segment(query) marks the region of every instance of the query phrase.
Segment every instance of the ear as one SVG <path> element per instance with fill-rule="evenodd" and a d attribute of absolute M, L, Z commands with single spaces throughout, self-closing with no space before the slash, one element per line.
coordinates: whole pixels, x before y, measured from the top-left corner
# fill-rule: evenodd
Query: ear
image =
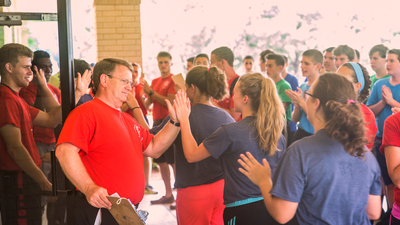
<path fill-rule="evenodd" d="M 7 63 L 6 65 L 5 63 L 5 68 L 7 72 L 11 74 L 12 73 L 12 69 L 13 67 L 11 63 Z"/>
<path fill-rule="evenodd" d="M 317 69 L 318 71 L 322 68 L 322 64 L 321 63 L 317 63 L 316 67 L 317 65 Z"/>
<path fill-rule="evenodd" d="M 106 87 L 107 87 L 106 79 L 107 75 L 106 74 L 102 74 L 100 77 L 100 81 L 99 85 L 100 85 L 105 88 Z"/>
<path fill-rule="evenodd" d="M 283 71 L 283 67 L 284 66 L 280 65 L 277 67 L 280 68 L 281 73 Z"/>
<path fill-rule="evenodd" d="M 320 105 L 320 100 L 317 98 L 313 98 L 314 101 L 312 102 L 315 110 L 317 110 Z"/>
<path fill-rule="evenodd" d="M 245 99 L 243 99 L 243 103 L 246 104 L 249 102 L 249 97 L 246 95 L 242 97 Z"/>
<path fill-rule="evenodd" d="M 358 91 L 359 90 L 360 90 L 362 85 L 360 85 L 362 84 L 358 82 L 354 84 Z"/>
<path fill-rule="evenodd" d="M 170 66 L 173 66 L 173 63 L 171 61 Z"/>

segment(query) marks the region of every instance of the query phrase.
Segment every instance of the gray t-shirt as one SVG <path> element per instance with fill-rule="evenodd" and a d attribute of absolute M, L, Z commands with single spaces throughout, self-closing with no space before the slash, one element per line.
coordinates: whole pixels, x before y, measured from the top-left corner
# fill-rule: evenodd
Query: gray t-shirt
<path fill-rule="evenodd" d="M 270 193 L 275 196 L 291 202 L 299 203 L 296 214 L 299 224 L 370 224 L 366 210 L 369 195 L 381 195 L 380 169 L 374 155 L 370 152 L 366 152 L 365 156 L 365 160 L 349 155 L 344 149 L 341 143 L 328 137 L 324 130 L 319 130 L 316 134 L 302 139 L 294 143 L 288 148 L 278 166 L 275 174 L 273 177 L 273 187 Z"/>
<path fill-rule="evenodd" d="M 268 153 L 260 149 L 256 129 L 254 123 L 257 117 L 249 116 L 238 122 L 230 124 L 224 125 L 203 142 L 204 146 L 214 158 L 218 158 L 221 163 L 225 176 L 224 200 L 224 204 L 229 204 L 238 201 L 253 198 L 262 197 L 259 187 L 251 182 L 246 176 L 239 172 L 238 168 L 241 167 L 238 161 L 240 154 L 245 154 L 248 150 L 261 164 L 263 158 L 266 158 L 270 165 L 272 174 L 273 174 L 280 158 L 281 158 L 286 147 L 286 140 L 282 134 L 279 140 L 278 149 L 281 149 L 273 156 L 269 156 Z"/>
<path fill-rule="evenodd" d="M 181 135 L 180 132 L 175 141 L 175 159 L 176 173 L 175 188 L 183 188 L 213 183 L 224 178 L 224 176 L 220 161 L 212 157 L 209 157 L 201 161 L 194 163 L 188 163 L 184 154 L 182 144 Z M 208 137 L 224 124 L 235 123 L 234 119 L 226 111 L 219 108 L 201 104 L 196 104 L 191 107 L 191 112 L 189 118 L 190 125 L 192 134 L 198 145 L 202 143 L 204 139 Z"/>

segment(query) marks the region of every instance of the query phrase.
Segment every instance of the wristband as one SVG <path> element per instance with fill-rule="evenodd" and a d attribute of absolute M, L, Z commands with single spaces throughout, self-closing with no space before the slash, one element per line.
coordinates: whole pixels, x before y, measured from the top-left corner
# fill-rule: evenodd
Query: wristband
<path fill-rule="evenodd" d="M 141 107 L 135 107 L 131 109 L 132 111 L 137 108 L 141 109 L 139 108 Z"/>
<path fill-rule="evenodd" d="M 154 94 L 154 90 L 152 90 L 149 92 L 149 96 L 152 96 L 150 95 Z"/>
<path fill-rule="evenodd" d="M 170 123 L 175 126 L 178 127 L 180 127 L 180 123 L 179 122 L 175 122 L 171 119 L 170 118 Z"/>

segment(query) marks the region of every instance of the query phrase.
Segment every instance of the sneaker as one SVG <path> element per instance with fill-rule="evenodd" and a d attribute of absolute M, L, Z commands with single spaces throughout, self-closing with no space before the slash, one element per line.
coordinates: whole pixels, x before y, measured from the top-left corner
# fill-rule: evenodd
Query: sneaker
<path fill-rule="evenodd" d="M 157 200 L 155 200 L 151 201 L 151 204 L 169 204 L 174 202 L 175 200 L 174 201 L 174 197 L 172 194 L 172 196 L 167 198 L 167 197 L 164 196 Z"/>
<path fill-rule="evenodd" d="M 158 192 L 153 190 L 153 187 L 150 185 L 146 185 L 145 188 L 145 192 L 143 193 L 148 194 L 158 194 Z"/>
<path fill-rule="evenodd" d="M 170 210 L 176 210 L 176 202 L 175 202 L 170 205 Z"/>

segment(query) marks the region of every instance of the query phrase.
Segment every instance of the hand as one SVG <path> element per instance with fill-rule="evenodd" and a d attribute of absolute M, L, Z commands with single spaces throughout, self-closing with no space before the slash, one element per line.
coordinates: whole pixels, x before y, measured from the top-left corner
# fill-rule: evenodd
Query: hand
<path fill-rule="evenodd" d="M 395 107 L 391 108 L 391 109 L 393 113 L 394 114 L 400 112 L 400 108 L 398 107 Z"/>
<path fill-rule="evenodd" d="M 390 105 L 393 101 L 394 100 L 393 97 L 392 93 L 390 89 L 391 88 L 389 88 L 384 85 L 382 87 L 382 100 L 384 99 L 385 102 Z"/>
<path fill-rule="evenodd" d="M 252 182 L 258 186 L 260 186 L 261 183 L 266 181 L 270 181 L 271 177 L 271 173 L 269 164 L 265 158 L 263 160 L 263 164 L 265 165 L 262 165 L 253 157 L 251 153 L 247 152 L 246 153 L 247 157 L 243 154 L 240 155 L 241 159 L 238 159 L 239 164 L 240 163 L 243 168 L 239 168 L 239 171 L 249 178 Z"/>
<path fill-rule="evenodd" d="M 176 116 L 179 122 L 181 122 L 188 119 L 191 109 L 190 104 L 190 100 L 187 98 L 186 93 L 186 92 L 181 89 L 178 92 L 175 96 L 174 105 Z"/>
<path fill-rule="evenodd" d="M 144 92 L 148 95 L 149 95 L 149 94 L 152 89 L 149 84 L 148 84 L 146 80 L 143 80 L 142 83 Z"/>
<path fill-rule="evenodd" d="M 107 190 L 103 188 L 96 185 L 94 185 L 88 189 L 85 194 L 87 201 L 93 206 L 97 208 L 104 208 L 111 209 L 112 203 L 108 200 L 107 196 L 109 196 Z"/>
<path fill-rule="evenodd" d="M 37 66 L 33 66 L 34 74 L 35 83 L 39 86 L 47 86 L 46 77 L 45 79 L 44 71 L 41 69 L 38 70 Z"/>
<path fill-rule="evenodd" d="M 177 93 L 181 88 L 182 90 L 182 88 L 179 84 L 175 84 L 174 88 Z"/>
<path fill-rule="evenodd" d="M 89 83 L 90 85 L 92 73 L 91 70 L 85 70 L 84 74 L 81 77 L 81 75 L 78 71 L 78 76 L 76 80 L 76 86 L 75 90 L 82 94 L 83 95 L 85 94 L 88 89 Z"/>
<path fill-rule="evenodd" d="M 294 91 L 290 89 L 285 90 L 286 95 L 291 99 L 293 104 L 299 105 L 300 103 L 305 101 L 303 96 L 302 93 L 301 89 L 298 86 L 297 88 L 297 92 Z"/>
<path fill-rule="evenodd" d="M 138 103 L 133 93 L 132 92 L 128 92 L 126 103 L 130 109 L 132 109 L 136 107 L 139 107 Z"/>
<path fill-rule="evenodd" d="M 43 181 L 40 182 L 39 185 L 42 191 L 52 191 L 52 185 L 48 180 L 48 179 L 44 177 Z"/>

